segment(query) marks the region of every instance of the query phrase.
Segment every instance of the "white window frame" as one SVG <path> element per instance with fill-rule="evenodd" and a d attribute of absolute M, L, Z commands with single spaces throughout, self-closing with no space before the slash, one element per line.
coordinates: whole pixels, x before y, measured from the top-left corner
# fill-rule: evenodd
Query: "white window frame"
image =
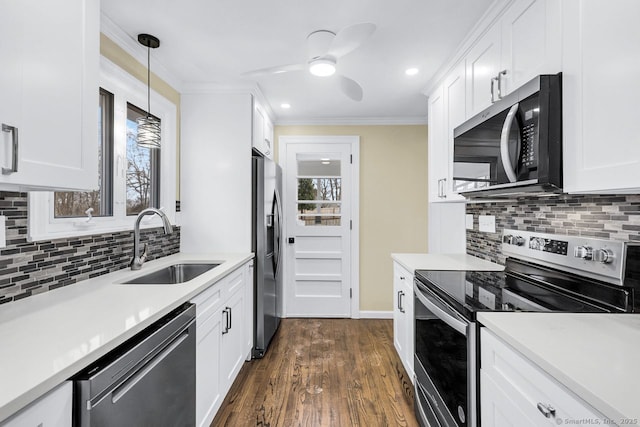
<path fill-rule="evenodd" d="M 30 192 L 28 200 L 28 241 L 36 241 L 133 230 L 136 215 L 126 216 L 126 172 L 127 168 L 126 147 L 126 130 L 127 102 L 147 110 L 147 86 L 112 62 L 101 56 L 100 61 L 100 86 L 114 95 L 114 122 L 113 143 L 114 147 L 113 162 L 113 216 L 105 217 L 94 217 L 89 221 L 84 217 L 64 218 L 54 218 L 54 192 Z M 172 224 L 176 225 L 176 122 L 177 109 L 173 103 L 151 89 L 151 113 L 161 120 L 160 191 L 160 206 L 169 218 Z M 142 228 L 162 227 L 161 219 L 154 215 L 145 217 L 141 223 Z"/>

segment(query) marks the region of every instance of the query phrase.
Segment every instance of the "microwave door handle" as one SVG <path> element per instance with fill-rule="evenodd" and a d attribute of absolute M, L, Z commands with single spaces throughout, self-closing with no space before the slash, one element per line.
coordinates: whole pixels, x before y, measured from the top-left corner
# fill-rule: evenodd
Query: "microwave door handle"
<path fill-rule="evenodd" d="M 462 321 L 457 319 L 446 312 L 431 301 L 425 295 L 420 292 L 415 292 L 415 295 L 425 307 L 452 328 L 458 332 L 466 336 L 467 324 Z"/>
<path fill-rule="evenodd" d="M 512 183 L 517 181 L 515 170 L 511 162 L 509 151 L 509 136 L 517 111 L 519 107 L 519 103 L 515 103 L 511 108 L 508 113 L 502 128 L 500 146 L 502 164 L 508 179 Z"/>

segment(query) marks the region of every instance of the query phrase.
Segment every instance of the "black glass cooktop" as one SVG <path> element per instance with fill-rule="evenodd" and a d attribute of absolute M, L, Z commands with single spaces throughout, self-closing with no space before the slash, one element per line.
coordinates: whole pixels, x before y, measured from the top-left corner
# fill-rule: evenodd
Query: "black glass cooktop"
<path fill-rule="evenodd" d="M 574 312 L 622 312 L 630 310 L 630 289 L 605 283 L 516 260 L 508 259 L 505 271 L 501 272 L 477 271 L 442 271 L 420 270 L 416 271 L 416 278 L 422 287 L 426 287 L 450 305 L 469 318 L 475 318 L 476 311 L 551 311 Z"/>

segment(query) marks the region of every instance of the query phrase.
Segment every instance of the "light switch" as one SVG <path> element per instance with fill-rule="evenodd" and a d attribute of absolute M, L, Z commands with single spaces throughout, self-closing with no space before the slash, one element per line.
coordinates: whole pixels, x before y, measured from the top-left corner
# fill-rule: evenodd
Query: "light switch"
<path fill-rule="evenodd" d="M 5 248 L 6 246 L 6 226 L 5 228 L 6 221 L 6 217 L 4 216 L 0 216 L 0 248 Z"/>
<path fill-rule="evenodd" d="M 473 230 L 474 225 L 474 221 L 473 214 L 466 214 L 465 218 L 466 222 L 466 229 L 471 230 Z"/>
<path fill-rule="evenodd" d="M 495 225 L 495 216 L 489 215 L 480 215 L 479 218 L 479 230 L 483 232 L 495 233 L 496 232 Z"/>

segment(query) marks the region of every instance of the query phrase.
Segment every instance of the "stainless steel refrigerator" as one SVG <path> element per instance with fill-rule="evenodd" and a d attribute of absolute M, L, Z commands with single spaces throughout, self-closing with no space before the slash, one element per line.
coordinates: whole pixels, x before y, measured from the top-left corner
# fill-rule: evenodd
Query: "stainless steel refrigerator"
<path fill-rule="evenodd" d="M 255 254 L 254 281 L 254 346 L 252 354 L 253 358 L 262 358 L 266 351 L 280 323 L 281 307 L 280 297 L 282 286 L 282 257 L 281 253 L 282 243 L 282 208 L 281 201 L 282 175 L 281 168 L 273 161 L 254 152 L 252 166 L 253 187 L 252 192 L 252 250 Z"/>

